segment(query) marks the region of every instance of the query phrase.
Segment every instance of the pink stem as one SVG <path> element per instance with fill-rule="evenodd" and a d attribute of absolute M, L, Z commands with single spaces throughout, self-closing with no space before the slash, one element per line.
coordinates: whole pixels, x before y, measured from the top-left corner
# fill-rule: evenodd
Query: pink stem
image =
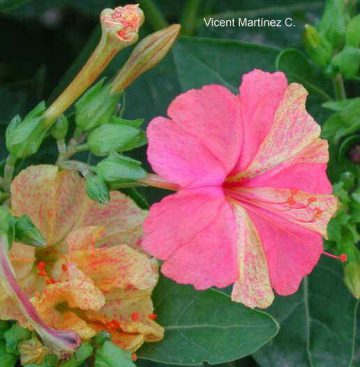
<path fill-rule="evenodd" d="M 164 189 L 175 191 L 179 190 L 180 186 L 174 183 L 172 183 L 167 181 L 163 178 L 162 177 L 155 174 L 149 174 L 146 178 L 139 180 L 140 183 L 149 186 Z"/>

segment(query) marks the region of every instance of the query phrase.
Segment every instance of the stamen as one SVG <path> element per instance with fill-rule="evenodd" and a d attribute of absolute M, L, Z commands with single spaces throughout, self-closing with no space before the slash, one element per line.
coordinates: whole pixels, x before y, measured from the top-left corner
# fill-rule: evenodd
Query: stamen
<path fill-rule="evenodd" d="M 344 263 L 347 262 L 347 254 L 343 253 L 338 256 L 324 251 L 323 252 L 324 255 L 329 257 L 332 258 L 339 260 Z"/>

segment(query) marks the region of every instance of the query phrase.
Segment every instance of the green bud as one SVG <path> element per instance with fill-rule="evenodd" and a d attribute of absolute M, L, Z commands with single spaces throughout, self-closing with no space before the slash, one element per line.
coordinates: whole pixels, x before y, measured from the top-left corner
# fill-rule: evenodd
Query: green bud
<path fill-rule="evenodd" d="M 56 121 L 54 125 L 52 127 L 50 131 L 51 135 L 57 140 L 64 140 L 67 134 L 68 130 L 68 125 L 69 125 L 67 117 L 65 115 L 61 115 Z"/>
<path fill-rule="evenodd" d="M 140 132 L 138 129 L 129 126 L 123 125 L 109 124 L 105 124 L 100 126 L 94 130 L 90 133 L 87 141 L 90 151 L 94 154 L 98 156 L 104 156 L 108 155 L 112 151 L 121 151 L 128 145 L 138 136 Z"/>
<path fill-rule="evenodd" d="M 347 8 L 344 0 L 327 0 L 323 16 L 319 25 L 319 31 L 330 43 L 334 48 L 341 48 L 343 45 L 345 40 L 346 26 L 346 22 L 349 15 L 347 13 Z"/>
<path fill-rule="evenodd" d="M 347 172 L 343 172 L 340 176 L 340 181 L 344 183 L 343 184 L 344 189 L 348 191 L 354 187 L 355 183 L 355 177 L 353 173 L 349 171 L 345 171 Z"/>
<path fill-rule="evenodd" d="M 360 299 L 360 251 L 354 246 L 352 246 L 351 249 L 347 249 L 348 256 L 348 260 L 345 266 L 344 273 L 345 271 L 345 282 L 348 288 L 355 298 Z"/>
<path fill-rule="evenodd" d="M 6 145 L 10 153 L 17 158 L 24 158 L 37 152 L 45 137 L 47 132 L 43 117 L 43 113 L 45 112 L 45 102 L 40 102 L 23 120 L 17 115 L 12 119 L 6 131 Z"/>
<path fill-rule="evenodd" d="M 137 181 L 142 178 L 146 177 L 146 172 L 141 166 L 141 162 L 135 160 L 120 154 L 112 152 L 107 158 L 98 163 L 97 168 L 97 174 L 101 177 L 109 184 L 113 187 L 119 186 Z"/>
<path fill-rule="evenodd" d="M 93 341 L 96 345 L 100 345 L 104 344 L 104 342 L 111 340 L 111 336 L 110 333 L 104 330 L 102 331 L 101 331 L 94 336 Z"/>
<path fill-rule="evenodd" d="M 31 219 L 27 215 L 23 215 L 20 217 L 15 219 L 15 240 L 24 244 L 25 244 L 37 247 L 43 247 L 46 245 L 46 241 L 41 233 L 33 223 Z"/>
<path fill-rule="evenodd" d="M 98 202 L 102 204 L 109 202 L 110 198 L 109 188 L 108 187 L 106 183 L 101 177 L 93 175 L 87 175 L 86 178 L 86 191 L 89 197 L 93 200 Z"/>
<path fill-rule="evenodd" d="M 110 94 L 110 85 L 103 85 L 105 79 L 102 79 L 84 94 L 75 105 L 76 114 L 75 117 L 76 124 L 82 131 L 90 131 L 99 126 L 108 123 L 115 112 L 121 95 L 120 93 Z"/>
<path fill-rule="evenodd" d="M 9 194 L 2 191 L 0 191 L 0 205 L 2 204 L 9 198 Z"/>
<path fill-rule="evenodd" d="M 315 63 L 320 66 L 326 66 L 330 62 L 332 55 L 332 48 L 331 44 L 327 41 L 325 37 L 321 36 L 316 29 L 316 28 L 310 25 L 305 25 L 304 39 L 304 43 L 305 49 L 308 54 L 313 61 Z"/>
<path fill-rule="evenodd" d="M 152 68 L 164 58 L 174 43 L 180 31 L 180 25 L 174 24 L 166 28 L 151 34 L 139 42 L 134 49 L 125 64 L 117 75 L 112 83 L 112 92 L 120 92 L 124 90 L 137 78 L 148 70 Z"/>
<path fill-rule="evenodd" d="M 344 78 L 351 79 L 355 78 L 358 74 L 360 65 L 360 49 L 354 47 L 346 46 L 343 50 L 334 56 L 332 60 L 332 65 L 335 69 L 337 71 L 344 75 Z"/>
<path fill-rule="evenodd" d="M 360 14 L 356 15 L 358 16 L 353 17 L 350 21 L 347 26 L 346 33 L 346 45 L 358 48 L 360 44 Z"/>

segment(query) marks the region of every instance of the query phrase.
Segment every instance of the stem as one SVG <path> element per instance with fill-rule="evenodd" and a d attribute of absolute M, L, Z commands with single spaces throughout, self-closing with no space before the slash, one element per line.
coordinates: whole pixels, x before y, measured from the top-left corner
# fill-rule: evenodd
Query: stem
<path fill-rule="evenodd" d="M 151 0 L 139 0 L 141 7 L 144 11 L 147 20 L 151 26 L 155 31 L 165 28 L 169 25 L 167 21 L 155 3 Z"/>
<path fill-rule="evenodd" d="M 91 173 L 91 167 L 87 164 L 79 161 L 71 160 L 64 160 L 66 161 L 61 161 L 57 162 L 58 167 L 63 168 L 61 169 L 68 170 L 77 171 L 81 173 L 81 175 L 85 177 L 90 171 Z"/>
<path fill-rule="evenodd" d="M 201 0 L 187 0 L 185 7 L 182 14 L 180 23 L 181 23 L 182 34 L 185 36 L 191 36 L 194 32 L 196 24 L 196 17 L 199 7 L 201 3 Z"/>
<path fill-rule="evenodd" d="M 346 95 L 343 78 L 342 74 L 338 73 L 333 79 L 333 83 L 335 94 L 336 100 L 342 100 L 346 99 Z"/>
<path fill-rule="evenodd" d="M 46 127 L 50 127 L 63 112 L 92 84 L 106 67 L 119 50 L 119 47 L 112 42 L 103 34 L 98 45 L 91 56 L 72 82 L 52 104 L 47 110 L 44 115 Z"/>
<path fill-rule="evenodd" d="M 0 276 L 3 278 L 6 289 L 10 296 L 16 300 L 17 304 L 26 318 L 43 340 L 44 343 L 53 351 L 60 354 L 73 351 L 80 345 L 81 341 L 78 335 L 72 331 L 58 330 L 48 327 L 39 316 L 35 308 L 17 282 L 14 271 L 8 256 L 8 240 L 6 235 L 0 233 Z"/>
<path fill-rule="evenodd" d="M 10 192 L 10 188 L 12 180 L 14 174 L 15 166 L 17 159 L 16 157 L 10 154 L 7 159 L 6 162 L 4 170 L 4 174 L 3 185 L 2 183 L 3 188 L 6 192 Z"/>
<path fill-rule="evenodd" d="M 163 178 L 155 174 L 150 174 L 146 177 L 138 181 L 141 184 L 152 187 L 176 191 L 180 188 L 178 185 L 167 181 Z"/>

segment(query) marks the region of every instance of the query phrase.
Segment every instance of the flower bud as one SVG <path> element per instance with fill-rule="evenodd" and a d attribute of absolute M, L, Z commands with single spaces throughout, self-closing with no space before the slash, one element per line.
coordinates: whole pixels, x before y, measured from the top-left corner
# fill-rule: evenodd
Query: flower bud
<path fill-rule="evenodd" d="M 75 105 L 76 114 L 75 117 L 76 126 L 83 131 L 90 131 L 99 126 L 108 123 L 115 111 L 121 95 L 117 93 L 110 95 L 110 85 L 104 85 L 104 79 L 102 79 L 85 93 Z"/>
<path fill-rule="evenodd" d="M 130 45 L 136 42 L 138 38 L 138 31 L 144 20 L 144 15 L 138 4 L 121 6 L 114 9 L 104 9 L 101 13 L 100 17 L 102 32 L 109 38 L 113 38 L 118 44 L 120 39 L 122 47 Z"/>
<path fill-rule="evenodd" d="M 86 178 L 86 191 L 89 197 L 93 200 L 102 204 L 108 203 L 110 199 L 110 196 L 109 189 L 106 183 L 101 177 L 94 175 L 87 175 Z"/>
<path fill-rule="evenodd" d="M 332 45 L 328 42 L 326 38 L 319 34 L 315 27 L 309 25 L 305 25 L 304 39 L 304 43 L 305 49 L 308 54 L 313 61 L 315 63 L 320 66 L 326 66 L 330 62 L 332 55 Z"/>
<path fill-rule="evenodd" d="M 20 116 L 15 116 L 10 123 L 6 131 L 6 145 L 10 153 L 17 158 L 24 158 L 37 152 L 45 137 L 47 132 L 47 128 L 44 122 L 43 115 L 45 111 L 45 103 L 41 101 L 22 121 Z"/>
<path fill-rule="evenodd" d="M 113 124 L 105 124 L 100 126 L 94 130 L 90 133 L 87 141 L 90 151 L 94 154 L 98 156 L 104 156 L 108 155 L 112 151 L 123 151 L 122 148 L 126 148 L 140 133 L 140 130 L 130 126 Z"/>
<path fill-rule="evenodd" d="M 115 187 L 140 180 L 146 176 L 146 172 L 141 166 L 141 162 L 135 160 L 120 154 L 112 152 L 108 157 L 97 164 L 97 171 L 98 175 L 108 183 L 111 187 Z"/>
<path fill-rule="evenodd" d="M 151 34 L 139 42 L 132 52 L 129 58 L 119 72 L 112 83 L 112 93 L 122 91 L 128 87 L 132 82 L 142 74 L 153 67 L 163 59 L 173 45 L 180 30 L 180 25 L 174 24 L 164 29 Z"/>
<path fill-rule="evenodd" d="M 27 215 L 23 215 L 15 220 L 15 240 L 18 242 L 29 245 L 37 247 L 45 247 L 46 243 L 45 239 L 41 233 L 36 227 L 33 223 L 31 219 Z"/>
<path fill-rule="evenodd" d="M 348 288 L 354 296 L 355 298 L 360 299 L 360 251 L 354 246 L 352 246 L 351 249 L 346 249 L 349 254 L 348 261 L 345 266 L 345 282 Z"/>
<path fill-rule="evenodd" d="M 65 115 L 61 115 L 56 121 L 54 125 L 52 127 L 50 131 L 51 135 L 57 140 L 64 140 L 67 134 L 68 130 L 68 125 L 69 125 L 67 117 Z"/>

